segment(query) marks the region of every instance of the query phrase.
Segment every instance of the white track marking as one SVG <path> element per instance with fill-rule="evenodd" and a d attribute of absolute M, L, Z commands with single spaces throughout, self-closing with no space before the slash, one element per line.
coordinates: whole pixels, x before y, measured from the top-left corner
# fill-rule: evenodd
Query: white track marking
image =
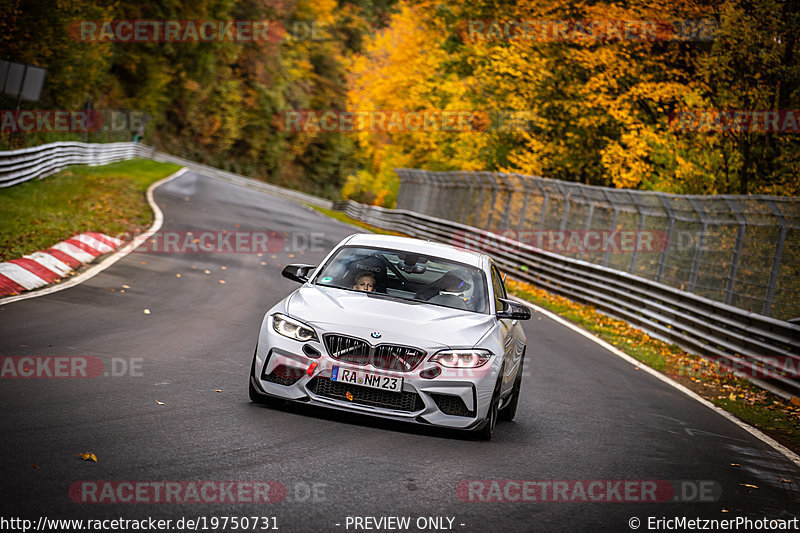
<path fill-rule="evenodd" d="M 47 281 L 39 277 L 28 270 L 14 263 L 0 263 L 0 274 L 4 275 L 19 285 L 28 290 L 43 286 L 47 284 Z"/>
<path fill-rule="evenodd" d="M 782 454 L 799 468 L 800 466 L 800 457 L 792 451 L 759 430 L 742 421 L 723 409 L 716 406 L 712 403 L 684 386 L 637 360 L 610 344 L 576 325 L 549 311 L 517 297 L 511 296 L 512 299 L 546 316 L 598 344 L 615 355 L 634 365 L 643 371 L 650 374 L 724 417 Z"/>
<path fill-rule="evenodd" d="M 52 255 L 45 252 L 36 252 L 22 257 L 33 260 L 47 269 L 62 277 L 68 275 L 73 269 L 68 265 L 63 262 Z"/>
<path fill-rule="evenodd" d="M 13 302 L 41 296 L 69 288 L 77 285 L 93 277 L 123 258 L 160 229 L 163 224 L 163 213 L 155 202 L 153 196 L 153 191 L 159 186 L 180 176 L 189 169 L 183 168 L 173 174 L 151 185 L 146 192 L 147 199 L 154 213 L 154 222 L 146 232 L 137 236 L 130 242 L 95 265 L 65 282 L 48 287 L 32 293 L 27 293 L 0 299 L 0 305 L 5 305 Z"/>

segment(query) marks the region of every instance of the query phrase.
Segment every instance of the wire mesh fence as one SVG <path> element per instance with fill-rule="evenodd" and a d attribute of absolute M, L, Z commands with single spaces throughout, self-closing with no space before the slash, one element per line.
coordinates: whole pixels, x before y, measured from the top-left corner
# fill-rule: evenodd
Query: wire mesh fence
<path fill-rule="evenodd" d="M 483 229 L 531 246 L 622 271 L 750 311 L 784 320 L 800 318 L 800 198 L 757 196 L 691 196 L 598 187 L 522 175 L 487 172 L 434 172 L 412 169 L 396 169 L 401 180 L 397 208 L 438 217 Z M 471 247 L 491 249 L 490 238 L 477 234 L 466 239 Z"/>

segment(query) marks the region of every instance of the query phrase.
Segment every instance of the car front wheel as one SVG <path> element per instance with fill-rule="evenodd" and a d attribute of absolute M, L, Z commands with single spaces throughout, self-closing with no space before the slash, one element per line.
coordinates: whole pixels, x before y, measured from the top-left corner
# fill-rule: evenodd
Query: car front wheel
<path fill-rule="evenodd" d="M 500 396 L 501 387 L 504 370 L 501 368 L 494 390 L 492 399 L 488 413 L 487 412 L 486 422 L 482 429 L 478 431 L 479 438 L 483 440 L 491 440 L 493 436 L 499 412 Z"/>
<path fill-rule="evenodd" d="M 498 416 L 500 420 L 507 421 L 513 420 L 516 414 L 520 393 L 524 360 L 524 356 L 520 361 L 520 364 L 509 401 L 505 407 L 501 410 L 499 412 Z"/>

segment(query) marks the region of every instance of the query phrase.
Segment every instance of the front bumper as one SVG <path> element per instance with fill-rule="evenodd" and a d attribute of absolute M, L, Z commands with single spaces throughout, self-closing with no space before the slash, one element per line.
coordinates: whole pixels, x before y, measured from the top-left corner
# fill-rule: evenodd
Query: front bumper
<path fill-rule="evenodd" d="M 329 355 L 323 343 L 314 341 L 301 342 L 278 335 L 269 327 L 262 330 L 255 356 L 254 373 L 250 378 L 256 389 L 269 396 L 402 421 L 460 429 L 471 429 L 481 426 L 487 414 L 498 373 L 496 357 L 488 364 L 476 369 L 456 369 L 440 367 L 441 373 L 433 378 L 422 378 L 419 373 L 440 365 L 425 360 L 410 372 L 395 372 L 339 361 Z M 344 369 L 368 371 L 376 374 L 403 378 L 402 393 L 391 392 L 329 380 L 334 365 Z M 315 351 L 320 357 L 310 357 Z M 313 362 L 318 364 L 310 369 Z"/>

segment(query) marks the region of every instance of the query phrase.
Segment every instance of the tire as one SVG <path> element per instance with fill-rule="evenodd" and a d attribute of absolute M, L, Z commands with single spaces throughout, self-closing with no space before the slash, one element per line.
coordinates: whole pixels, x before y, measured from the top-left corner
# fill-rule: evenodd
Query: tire
<path fill-rule="evenodd" d="M 491 440 L 493 436 L 499 413 L 500 395 L 503 374 L 504 370 L 502 368 L 497 380 L 489 410 L 487 414 L 485 426 L 477 431 L 478 438 L 482 440 Z"/>
<path fill-rule="evenodd" d="M 521 359 L 517 377 L 516 377 L 509 402 L 503 409 L 499 411 L 499 420 L 506 421 L 512 421 L 516 415 L 520 394 L 524 359 L 524 355 L 522 359 Z"/>

